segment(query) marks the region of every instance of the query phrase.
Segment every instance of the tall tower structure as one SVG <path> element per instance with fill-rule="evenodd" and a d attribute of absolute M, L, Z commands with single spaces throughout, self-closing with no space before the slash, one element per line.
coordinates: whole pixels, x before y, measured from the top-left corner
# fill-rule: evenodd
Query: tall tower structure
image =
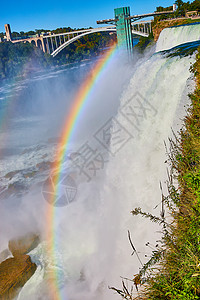
<path fill-rule="evenodd" d="M 7 41 L 11 41 L 12 40 L 11 29 L 9 24 L 5 24 L 5 28 L 6 36 Z"/>
<path fill-rule="evenodd" d="M 114 10 L 115 14 L 116 24 L 117 33 L 117 37 L 119 45 L 125 48 L 130 53 L 132 53 L 133 45 L 132 28 L 131 24 L 131 20 L 129 19 L 130 15 L 130 7 L 120 7 L 122 8 L 117 8 Z"/>
<path fill-rule="evenodd" d="M 154 16 L 164 15 L 173 13 L 175 9 L 175 6 L 173 6 L 173 10 L 169 11 L 155 12 L 147 14 L 136 15 L 130 16 L 130 7 L 123 7 L 117 8 L 114 10 L 115 14 L 115 18 L 114 19 L 110 19 L 102 20 L 97 21 L 97 24 L 112 24 L 116 25 L 117 36 L 118 44 L 128 51 L 129 54 L 132 54 L 133 44 L 133 40 L 132 25 L 131 23 L 147 17 Z"/>

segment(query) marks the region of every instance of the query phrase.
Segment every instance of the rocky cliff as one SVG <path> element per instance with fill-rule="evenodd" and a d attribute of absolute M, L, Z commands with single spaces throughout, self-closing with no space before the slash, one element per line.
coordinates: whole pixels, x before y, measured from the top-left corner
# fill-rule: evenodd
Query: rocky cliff
<path fill-rule="evenodd" d="M 21 255 L 26 254 L 35 248 L 39 243 L 39 236 L 38 236 L 33 233 L 30 233 L 22 237 L 20 237 L 16 239 L 10 240 L 8 244 L 9 249 L 13 256 Z"/>
<path fill-rule="evenodd" d="M 36 264 L 32 263 L 30 257 L 27 255 L 18 255 L 18 256 L 11 258 L 8 259 L 4 261 L 0 264 L 0 299 L 3 300 L 10 300 L 17 296 L 19 289 L 23 287 L 23 286 L 30 278 L 34 273 L 35 272 L 37 267 Z"/>
<path fill-rule="evenodd" d="M 152 29 L 153 29 L 153 34 L 155 42 L 157 41 L 161 32 L 164 28 L 172 27 L 173 26 L 184 25 L 197 22 L 199 20 L 192 20 L 184 18 L 182 20 L 181 18 L 179 19 L 166 20 L 154 22 Z"/>
<path fill-rule="evenodd" d="M 30 257 L 26 254 L 36 247 L 39 242 L 39 236 L 32 233 L 26 235 L 9 241 L 8 245 L 9 249 L 4 250 L 0 255 L 1 259 L 0 270 L 0 300 L 10 300 L 15 298 L 20 290 L 35 272 L 37 267 L 35 263 L 32 262 Z M 10 252 L 14 257 L 6 259 L 6 254 L 10 256 Z"/>

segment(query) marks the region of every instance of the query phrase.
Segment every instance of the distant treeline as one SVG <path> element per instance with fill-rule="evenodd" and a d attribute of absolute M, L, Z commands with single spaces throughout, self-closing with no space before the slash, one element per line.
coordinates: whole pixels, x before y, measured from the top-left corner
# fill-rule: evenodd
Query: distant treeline
<path fill-rule="evenodd" d="M 77 28 L 65 27 L 61 27 L 54 30 L 44 29 L 37 29 L 25 32 L 23 31 L 18 32 L 14 31 L 12 32 L 12 36 L 13 38 L 26 37 L 35 36 L 33 35 L 48 33 L 50 32 L 55 34 L 62 33 L 70 32 L 78 30 L 83 30 L 92 28 L 93 27 L 87 28 Z M 2 32 L 0 34 L 0 37 L 4 38 L 2 37 L 6 34 Z"/>
<path fill-rule="evenodd" d="M 95 33 L 88 36 L 83 37 L 75 42 L 71 44 L 63 50 L 54 58 L 50 55 L 46 53 L 43 53 L 41 49 L 37 48 L 32 44 L 26 43 L 18 43 L 14 44 L 11 42 L 4 42 L 0 43 L 0 79 L 7 78 L 19 75 L 23 75 L 27 73 L 36 70 L 53 66 L 66 64 L 91 58 L 91 57 L 99 55 L 102 51 L 112 43 L 116 41 L 116 34 L 102 33 Z M 43 32 L 47 32 L 50 30 L 45 30 L 41 29 L 35 31 L 23 32 L 23 36 L 34 35 Z M 71 31 L 75 31 L 69 27 L 67 28 L 59 28 L 50 32 L 59 33 Z M 11 34 L 13 37 L 22 36 L 22 32 L 19 33 L 15 32 Z"/>
<path fill-rule="evenodd" d="M 66 27 L 62 27 L 54 30 L 44 29 L 37 29 L 25 32 L 23 31 L 18 32 L 14 31 L 12 32 L 12 36 L 13 38 L 26 37 L 32 36 L 38 34 L 46 33 L 50 32 L 56 34 L 60 33 L 64 33 L 79 30 L 83 30 L 88 28 L 76 28 Z M 5 33 L 1 32 L 0 35 L 0 37 L 4 38 Z"/>
<path fill-rule="evenodd" d="M 71 62 L 78 61 L 91 58 L 91 57 L 99 55 L 101 52 L 111 44 L 117 41 L 117 38 L 115 33 L 112 34 L 108 33 L 96 33 L 85 36 L 71 44 L 67 47 L 62 50 L 55 58 L 57 64 L 63 64 L 67 62 Z"/>
<path fill-rule="evenodd" d="M 13 77 L 19 75 L 25 75 L 25 73 L 40 69 L 51 65 L 53 61 L 52 60 L 51 56 L 44 53 L 38 48 L 33 45 L 29 43 L 21 43 L 13 44 L 10 42 L 5 42 L 0 44 L 0 79 Z"/>
<path fill-rule="evenodd" d="M 184 2 L 181 0 L 176 0 L 175 3 L 177 5 L 177 9 L 175 13 L 166 15 L 161 15 L 163 16 L 156 17 L 156 20 L 158 20 L 170 18 L 184 17 L 187 11 L 196 11 L 200 12 L 200 2 L 199 0 L 195 0 L 190 3 L 188 0 L 188 2 Z M 156 11 L 159 12 L 172 10 L 173 8 L 172 6 L 168 7 L 164 7 L 160 6 L 156 8 Z"/>

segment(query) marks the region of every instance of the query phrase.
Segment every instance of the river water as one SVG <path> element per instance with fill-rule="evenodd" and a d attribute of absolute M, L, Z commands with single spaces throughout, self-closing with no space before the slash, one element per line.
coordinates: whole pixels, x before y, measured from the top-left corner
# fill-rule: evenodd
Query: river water
<path fill-rule="evenodd" d="M 72 193 L 66 201 L 62 197 L 55 207 L 54 231 L 56 238 L 54 258 L 50 257 L 45 250 L 45 231 L 46 225 L 45 213 L 50 205 L 46 196 L 48 192 L 48 181 L 55 152 L 61 134 L 64 121 L 68 116 L 69 107 L 73 100 L 80 85 L 94 66 L 95 60 L 75 67 L 56 69 L 14 82 L 4 84 L 0 89 L 2 124 L 0 130 L 0 162 L 1 214 L 0 225 L 2 229 L 1 236 L 0 251 L 6 249 L 8 240 L 13 237 L 31 230 L 39 232 L 41 236 L 41 244 L 30 253 L 32 259 L 37 265 L 37 271 L 20 292 L 18 300 L 33 299 L 54 299 L 85 300 L 122 299 L 107 288 L 110 286 L 121 287 L 121 276 L 131 278 L 138 272 L 141 264 L 135 256 L 131 256 L 132 249 L 127 237 L 127 230 L 131 232 L 132 239 L 142 262 L 146 262 L 160 235 L 160 228 L 131 215 L 131 210 L 137 207 L 159 216 L 161 199 L 160 180 L 165 185 L 167 164 L 164 143 L 171 134 L 171 126 L 175 130 L 179 129 L 182 123 L 181 119 L 185 114 L 185 108 L 189 103 L 188 93 L 194 89 L 194 81 L 189 69 L 195 58 L 194 51 L 200 43 L 187 41 L 188 28 L 185 27 L 185 39 L 183 40 L 183 29 L 179 29 L 181 38 L 179 43 L 179 32 L 176 31 L 176 43 L 172 44 L 179 47 L 167 51 L 155 53 L 155 49 L 150 49 L 142 58 L 136 53 L 133 63 L 127 63 L 122 57 L 119 51 L 99 81 L 80 121 L 78 129 L 71 140 L 66 168 L 73 174 L 68 182 L 64 184 L 64 193 L 69 185 Z M 92 176 L 79 177 L 71 162 L 73 157 L 81 156 L 89 150 L 99 164 Z M 166 29 L 158 42 L 162 50 L 168 49 L 172 29 Z M 53 272 L 57 274 L 56 286 L 59 297 L 51 294 L 48 279 Z M 110 129 L 109 144 L 102 138 Z M 98 161 L 94 155 L 99 155 Z M 200 30 L 197 24 L 196 30 Z"/>

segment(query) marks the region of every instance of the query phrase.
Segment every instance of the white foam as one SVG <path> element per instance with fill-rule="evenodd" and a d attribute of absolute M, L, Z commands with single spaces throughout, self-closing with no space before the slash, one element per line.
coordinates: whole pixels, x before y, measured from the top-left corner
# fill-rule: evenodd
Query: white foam
<path fill-rule="evenodd" d="M 186 43 L 200 40 L 200 24 L 195 24 L 191 25 L 179 26 L 175 27 L 162 29 L 164 30 L 161 33 L 157 42 L 156 48 L 156 52 L 162 51 L 164 50 L 168 50 L 179 45 Z"/>
<path fill-rule="evenodd" d="M 37 272 L 27 284 L 18 299 L 23 300 L 27 298 L 36 300 L 41 298 L 52 299 L 47 292 L 48 286 L 44 279 L 44 271 L 48 272 L 50 266 L 51 270 L 59 270 L 61 275 L 58 284 L 64 296 L 63 299 L 84 300 L 107 300 L 122 299 L 108 289 L 108 286 L 121 287 L 121 276 L 131 278 L 138 272 L 140 265 L 136 256 L 131 256 L 132 250 L 127 237 L 127 229 L 131 232 L 133 243 L 140 254 L 141 260 L 145 262 L 144 253 L 151 251 L 144 245 L 148 241 L 155 242 L 159 237 L 158 232 L 159 228 L 148 221 L 131 215 L 131 210 L 139 206 L 145 211 L 150 212 L 159 216 L 161 196 L 159 182 L 166 180 L 166 171 L 164 163 L 166 159 L 165 150 L 163 142 L 167 140 L 171 133 L 171 127 L 184 111 L 180 107 L 188 100 L 185 94 L 186 84 L 191 75 L 189 71 L 190 63 L 194 61 L 194 57 L 178 58 L 180 57 L 164 58 L 159 53 L 139 65 L 132 77 L 128 88 L 124 91 L 118 113 L 113 124 L 121 125 L 120 139 L 116 140 L 115 129 L 113 129 L 110 150 L 112 154 L 109 162 L 103 173 L 99 178 L 88 183 L 82 183 L 78 188 L 77 200 L 68 206 L 55 209 L 55 216 L 56 246 L 56 263 L 50 262 L 41 245 L 36 248 L 32 256 L 39 266 Z M 126 114 L 132 106 L 132 115 Z M 122 143 L 124 137 L 128 138 L 126 143 Z M 158 204 L 158 210 L 153 209 Z M 119 148 L 120 140 L 123 145 Z M 145 113 L 142 107 L 146 108 Z"/>

